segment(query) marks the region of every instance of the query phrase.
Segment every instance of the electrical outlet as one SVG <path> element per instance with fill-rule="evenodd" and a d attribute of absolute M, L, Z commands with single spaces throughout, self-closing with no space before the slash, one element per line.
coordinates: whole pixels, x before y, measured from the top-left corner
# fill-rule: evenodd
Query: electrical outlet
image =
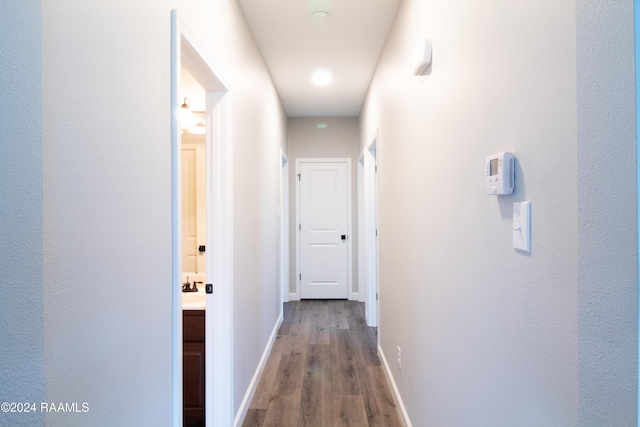
<path fill-rule="evenodd" d="M 401 371 L 402 369 L 402 356 L 401 349 L 398 345 L 397 350 L 397 359 L 398 367 Z"/>

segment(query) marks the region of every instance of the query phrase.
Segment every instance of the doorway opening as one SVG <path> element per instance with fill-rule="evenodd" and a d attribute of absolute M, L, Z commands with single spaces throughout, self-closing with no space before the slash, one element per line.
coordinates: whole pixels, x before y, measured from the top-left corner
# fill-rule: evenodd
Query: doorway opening
<path fill-rule="evenodd" d="M 206 248 L 204 252 L 204 263 L 207 285 L 212 284 L 212 293 L 206 293 L 205 338 L 205 425 L 233 425 L 232 341 L 233 331 L 233 226 L 232 159 L 230 124 L 231 112 L 229 86 L 207 57 L 204 49 L 174 8 L 171 13 L 171 186 L 172 234 L 172 358 L 173 426 L 183 426 L 183 332 L 183 309 L 182 276 L 183 272 L 182 185 L 182 144 L 180 120 L 180 108 L 184 102 L 181 79 L 182 69 L 186 70 L 205 91 L 205 106 L 204 117 L 206 125 L 204 147 L 205 213 L 204 220 Z"/>
<path fill-rule="evenodd" d="M 206 203 L 207 182 L 206 177 L 206 139 L 205 112 L 206 108 L 205 91 L 183 66 L 180 71 L 180 98 L 184 99 L 180 109 L 181 145 L 180 153 L 181 157 L 181 198 L 180 202 L 182 221 L 182 256 L 183 361 L 183 425 L 188 426 L 205 424 L 206 397 L 205 382 L 205 344 L 206 296 L 204 283 L 206 282 L 206 224 L 207 220 Z"/>
<path fill-rule="evenodd" d="M 206 171 L 206 93 L 204 89 L 193 77 L 185 67 L 181 67 L 180 80 L 181 85 L 179 99 L 183 99 L 183 103 L 180 109 L 181 123 L 181 180 L 182 238 L 182 282 L 187 293 L 183 293 L 183 306 L 186 297 L 198 297 L 189 299 L 196 301 L 205 297 L 203 285 L 206 281 Z M 190 292 L 196 288 L 198 292 Z"/>

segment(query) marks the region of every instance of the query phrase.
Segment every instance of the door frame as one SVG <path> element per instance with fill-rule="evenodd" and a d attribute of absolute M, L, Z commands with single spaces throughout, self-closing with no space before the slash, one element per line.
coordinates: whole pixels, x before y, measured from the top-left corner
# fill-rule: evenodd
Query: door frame
<path fill-rule="evenodd" d="M 363 246 L 362 255 L 365 280 L 365 316 L 368 326 L 377 328 L 379 321 L 379 302 L 378 239 L 378 192 L 377 171 L 379 147 L 379 138 L 377 130 L 370 143 L 363 151 L 361 156 L 363 160 L 363 214 L 361 219 L 363 223 Z"/>
<path fill-rule="evenodd" d="M 280 279 L 281 291 L 280 300 L 281 304 L 289 301 L 289 211 L 289 164 L 288 157 L 282 149 L 280 151 L 280 160 L 281 164 L 280 173 L 280 177 L 281 187 L 279 213 L 281 222 L 280 225 Z"/>
<path fill-rule="evenodd" d="M 207 313 L 205 317 L 205 418 L 206 426 L 233 425 L 233 213 L 233 188 L 231 118 L 231 89 L 219 71 L 207 57 L 205 49 L 174 8 L 171 12 L 171 201 L 172 223 L 172 334 L 172 425 L 177 427 L 183 424 L 182 326 L 181 203 L 181 158 L 179 112 L 181 103 L 180 81 L 181 67 L 185 68 L 206 91 L 206 237 L 207 241 L 206 264 L 207 282 L 214 284 L 214 293 L 206 296 Z"/>
<path fill-rule="evenodd" d="M 365 269 L 365 243 L 364 202 L 364 151 L 358 156 L 357 169 L 357 218 L 358 240 L 357 260 L 358 262 L 358 286 L 359 302 L 366 302 L 367 288 Z"/>
<path fill-rule="evenodd" d="M 295 294 L 290 294 L 290 300 L 300 300 L 301 282 L 301 261 L 300 204 L 300 163 L 346 163 L 347 169 L 347 246 L 347 294 L 348 300 L 358 300 L 357 294 L 354 295 L 352 287 L 353 262 L 352 249 L 352 195 L 351 158 L 297 158 L 295 164 L 295 173 L 298 178 L 295 182 L 296 188 L 296 222 L 299 226 L 296 230 L 296 289 Z"/>

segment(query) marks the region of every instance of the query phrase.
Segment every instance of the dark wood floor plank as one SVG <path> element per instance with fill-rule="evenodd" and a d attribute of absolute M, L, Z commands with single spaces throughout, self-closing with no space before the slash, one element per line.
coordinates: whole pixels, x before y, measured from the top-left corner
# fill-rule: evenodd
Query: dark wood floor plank
<path fill-rule="evenodd" d="M 330 324 L 331 328 L 347 329 L 349 328 L 348 319 L 348 309 L 346 306 L 346 301 L 340 300 L 334 301 L 329 305 L 329 312 Z"/>
<path fill-rule="evenodd" d="M 357 371 L 357 358 L 356 347 L 354 346 L 353 337 L 350 337 L 349 330 L 333 329 L 331 332 L 331 361 L 335 374 L 333 377 L 333 393 L 340 395 L 347 395 L 362 394 Z"/>
<path fill-rule="evenodd" d="M 293 320 L 297 307 L 297 301 L 293 301 L 285 304 L 283 304 L 283 321 L 278 331 L 278 335 L 288 335 L 290 330 L 291 324 Z"/>
<path fill-rule="evenodd" d="M 365 366 L 380 365 L 381 363 L 377 353 L 377 343 L 376 328 L 372 328 L 367 326 L 364 314 L 363 305 L 355 303 L 357 304 L 351 304 L 349 308 L 349 328 L 350 332 L 358 342 L 358 350 L 362 358 L 361 364 L 364 364 Z"/>
<path fill-rule="evenodd" d="M 265 418 L 267 410 L 265 409 L 248 409 L 245 419 L 241 427 L 263 427 Z"/>
<path fill-rule="evenodd" d="M 298 426 L 303 427 L 313 427 L 317 426 L 328 427 L 332 427 L 333 412 L 331 356 L 330 347 L 323 345 L 314 345 L 309 347 L 302 390 L 299 420 Z"/>
<path fill-rule="evenodd" d="M 271 392 L 280 372 L 279 371 L 280 364 L 283 351 L 287 346 L 288 336 L 277 336 L 260 378 L 259 382 L 250 405 L 250 409 L 267 409 L 271 398 Z"/>
<path fill-rule="evenodd" d="M 382 366 L 366 366 L 359 372 L 362 382 L 364 403 L 370 427 L 376 427 L 380 426 L 391 427 L 402 427 L 398 412 L 394 400 L 392 396 Z"/>
<path fill-rule="evenodd" d="M 300 408 L 300 396 L 279 396 L 271 401 L 264 420 L 263 427 L 297 427 Z"/>
<path fill-rule="evenodd" d="M 357 427 L 368 426 L 368 420 L 362 395 L 351 395 L 347 396 L 339 395 L 334 395 L 333 404 L 333 427 Z"/>
<path fill-rule="evenodd" d="M 288 353 L 283 353 L 281 357 L 274 384 L 271 393 L 271 398 L 283 396 L 295 396 L 299 401 L 304 374 L 304 366 L 306 353 L 298 353 L 294 354 Z"/>
<path fill-rule="evenodd" d="M 329 307 L 327 302 L 320 302 L 316 304 L 312 313 L 310 328 L 310 336 L 309 345 L 330 345 Z"/>
<path fill-rule="evenodd" d="M 311 320 L 309 315 L 302 310 L 299 310 L 300 316 L 295 320 L 292 323 L 289 335 L 289 342 L 288 349 L 291 354 L 301 354 L 305 353 L 309 345 L 310 327 Z"/>

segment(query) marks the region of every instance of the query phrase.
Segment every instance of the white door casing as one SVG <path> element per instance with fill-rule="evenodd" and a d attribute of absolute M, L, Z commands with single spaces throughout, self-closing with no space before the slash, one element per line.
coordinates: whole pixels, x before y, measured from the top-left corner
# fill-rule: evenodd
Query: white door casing
<path fill-rule="evenodd" d="M 205 418 L 207 427 L 234 425 L 233 390 L 233 177 L 233 157 L 231 131 L 231 115 L 232 111 L 230 87 L 220 72 L 206 56 L 205 49 L 179 15 L 174 8 L 171 13 L 171 195 L 172 227 L 172 387 L 173 403 L 172 426 L 177 427 L 183 425 L 182 394 L 183 372 L 182 359 L 182 259 L 181 158 L 179 114 L 180 102 L 180 73 L 183 66 L 206 91 L 206 214 L 205 229 L 207 248 L 205 253 L 207 282 L 213 283 L 214 294 L 207 294 L 205 325 L 205 369 L 206 411 Z"/>
<path fill-rule="evenodd" d="M 364 258 L 366 283 L 365 314 L 367 325 L 371 327 L 378 327 L 378 247 L 377 243 L 378 237 L 377 214 L 377 177 L 378 137 L 376 132 L 374 139 L 368 147 L 363 151 L 364 163 L 364 235 L 365 247 L 363 248 L 365 256 Z"/>
<path fill-rule="evenodd" d="M 299 243 L 298 260 L 298 272 L 300 299 L 347 299 L 351 293 L 351 249 L 350 238 L 351 230 L 350 159 L 298 159 L 296 163 L 297 180 L 298 230 Z"/>
<path fill-rule="evenodd" d="M 281 303 L 289 301 L 289 237 L 289 161 L 287 156 L 281 148 L 280 152 L 281 170 L 281 184 L 280 205 L 279 210 L 281 231 L 280 235 L 281 263 L 280 267 Z"/>
<path fill-rule="evenodd" d="M 357 230 L 358 248 L 357 252 L 358 290 L 358 300 L 365 303 L 367 292 L 365 269 L 365 253 L 364 212 L 364 153 L 361 153 L 356 164 L 357 170 L 357 188 L 356 192 L 357 196 Z"/>

